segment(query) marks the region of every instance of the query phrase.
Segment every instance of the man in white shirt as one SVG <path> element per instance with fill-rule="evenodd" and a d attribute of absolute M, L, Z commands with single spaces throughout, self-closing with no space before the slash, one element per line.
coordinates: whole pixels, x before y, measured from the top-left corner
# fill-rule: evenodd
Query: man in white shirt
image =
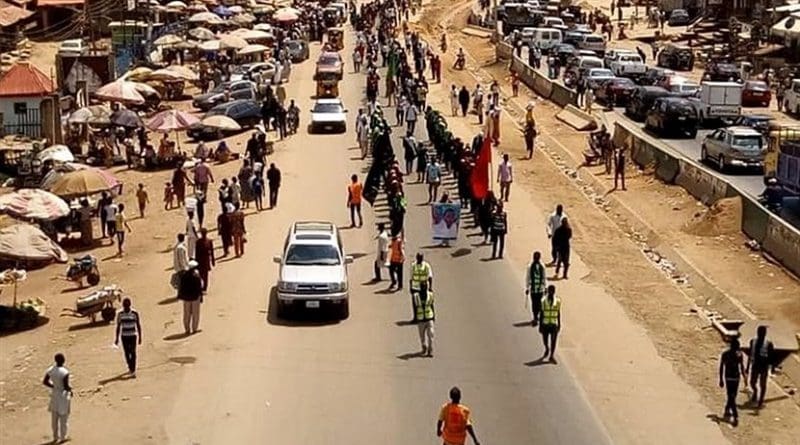
<path fill-rule="evenodd" d="M 374 282 L 378 282 L 382 280 L 381 273 L 381 268 L 387 267 L 389 259 L 389 244 L 390 238 L 388 232 L 385 228 L 385 223 L 379 223 L 378 226 L 377 247 L 377 255 L 374 264 Z"/>
<path fill-rule="evenodd" d="M 551 249 L 552 261 L 548 265 L 555 265 L 557 258 L 557 252 L 555 248 L 554 240 L 553 235 L 557 229 L 561 226 L 563 219 L 567 217 L 566 213 L 563 210 L 563 206 L 560 204 L 558 204 L 554 212 L 548 216 L 547 222 L 546 229 L 548 237 L 551 241 Z"/>
<path fill-rule="evenodd" d="M 412 101 L 405 111 L 405 118 L 407 125 L 407 135 L 413 135 L 419 111 L 416 105 Z"/>
<path fill-rule="evenodd" d="M 498 181 L 500 185 L 500 199 L 506 202 L 508 202 L 510 191 L 510 187 L 513 180 L 513 173 L 512 166 L 509 159 L 509 155 L 507 153 L 503 155 L 503 160 L 498 167 Z"/>
<path fill-rule="evenodd" d="M 450 96 L 450 100 L 451 110 L 453 117 L 457 116 L 460 107 L 459 100 L 459 91 L 454 83 L 451 87 Z"/>
<path fill-rule="evenodd" d="M 50 402 L 48 407 L 51 414 L 51 418 L 53 438 L 53 443 L 62 443 L 67 441 L 68 418 L 70 413 L 72 393 L 72 389 L 69 382 L 70 371 L 65 367 L 65 358 L 63 354 L 57 353 L 54 359 L 56 363 L 47 370 L 43 380 L 43 384 L 51 389 Z"/>
<path fill-rule="evenodd" d="M 429 196 L 428 203 L 432 203 L 437 199 L 438 193 L 438 188 L 441 183 L 441 169 L 437 157 L 435 157 L 426 169 L 426 181 L 428 185 L 428 190 Z"/>

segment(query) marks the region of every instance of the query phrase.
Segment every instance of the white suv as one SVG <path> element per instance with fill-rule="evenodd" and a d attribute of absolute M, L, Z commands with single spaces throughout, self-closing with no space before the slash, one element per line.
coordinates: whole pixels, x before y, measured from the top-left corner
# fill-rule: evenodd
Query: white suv
<path fill-rule="evenodd" d="M 339 232 L 336 226 L 329 222 L 308 222 L 294 222 L 289 230 L 282 255 L 274 257 L 274 262 L 280 264 L 279 277 L 277 287 L 277 316 L 282 317 L 291 310 L 314 310 L 331 309 L 337 313 L 338 318 L 345 319 L 349 316 L 349 301 L 347 267 L 354 259 L 350 256 L 345 255 Z"/>

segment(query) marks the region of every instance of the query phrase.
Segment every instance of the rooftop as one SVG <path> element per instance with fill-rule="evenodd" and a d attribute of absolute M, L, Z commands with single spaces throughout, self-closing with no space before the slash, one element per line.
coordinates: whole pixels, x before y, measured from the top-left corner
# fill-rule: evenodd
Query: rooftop
<path fill-rule="evenodd" d="M 54 86 L 52 80 L 44 73 L 29 62 L 20 62 L 12 66 L 7 73 L 0 78 L 0 97 L 25 96 L 42 96 L 50 94 L 54 91 Z"/>

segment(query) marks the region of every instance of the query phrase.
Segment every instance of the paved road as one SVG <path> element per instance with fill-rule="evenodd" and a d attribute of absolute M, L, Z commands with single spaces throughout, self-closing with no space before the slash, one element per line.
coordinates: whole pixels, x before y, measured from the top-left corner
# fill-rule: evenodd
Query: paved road
<path fill-rule="evenodd" d="M 273 318 L 270 292 L 276 281 L 277 266 L 269 259 L 280 251 L 289 223 L 304 219 L 326 219 L 346 227 L 345 188 L 349 174 L 363 171 L 351 127 L 346 135 L 294 136 L 271 160 L 283 170 L 285 178 L 278 209 L 249 218 L 247 253 L 236 268 L 226 268 L 213 276 L 203 321 L 204 332 L 181 345 L 185 357 L 199 357 L 177 389 L 171 413 L 164 424 L 171 443 L 233 444 L 270 442 L 290 445 L 321 443 L 350 444 L 385 443 L 410 444 L 437 443 L 434 431 L 437 412 L 452 385 L 459 385 L 474 415 L 477 434 L 486 443 L 602 444 L 611 442 L 566 366 L 525 366 L 543 353 L 534 329 L 513 327 L 527 317 L 520 307 L 494 303 L 499 295 L 522 295 L 518 275 L 503 261 L 485 263 L 477 255 L 451 256 L 455 249 L 431 249 L 423 186 L 407 185 L 410 213 L 407 223 L 409 241 L 408 256 L 424 251 L 434 267 L 437 296 L 436 356 L 431 359 L 412 356 L 419 350 L 416 328 L 403 322 L 411 317 L 409 294 L 386 292 L 387 284 L 370 285 L 374 247 L 374 213 L 367 207 L 364 228 L 343 231 L 344 244 L 357 258 L 350 270 L 351 317 L 340 323 L 289 323 Z M 303 111 L 311 107 L 312 61 L 295 67 L 288 95 L 297 99 Z M 348 73 L 340 88 L 352 121 L 363 93 L 364 76 Z M 312 60 L 319 49 L 312 47 Z M 377 217 L 386 217 L 384 208 Z"/>

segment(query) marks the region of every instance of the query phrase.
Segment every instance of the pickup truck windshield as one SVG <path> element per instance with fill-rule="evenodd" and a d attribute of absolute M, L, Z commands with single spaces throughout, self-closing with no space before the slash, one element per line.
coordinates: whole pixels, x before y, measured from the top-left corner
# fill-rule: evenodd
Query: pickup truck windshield
<path fill-rule="evenodd" d="M 286 255 L 285 265 L 306 265 L 329 266 L 339 265 L 341 263 L 338 250 L 334 246 L 321 244 L 295 244 L 290 246 Z"/>

